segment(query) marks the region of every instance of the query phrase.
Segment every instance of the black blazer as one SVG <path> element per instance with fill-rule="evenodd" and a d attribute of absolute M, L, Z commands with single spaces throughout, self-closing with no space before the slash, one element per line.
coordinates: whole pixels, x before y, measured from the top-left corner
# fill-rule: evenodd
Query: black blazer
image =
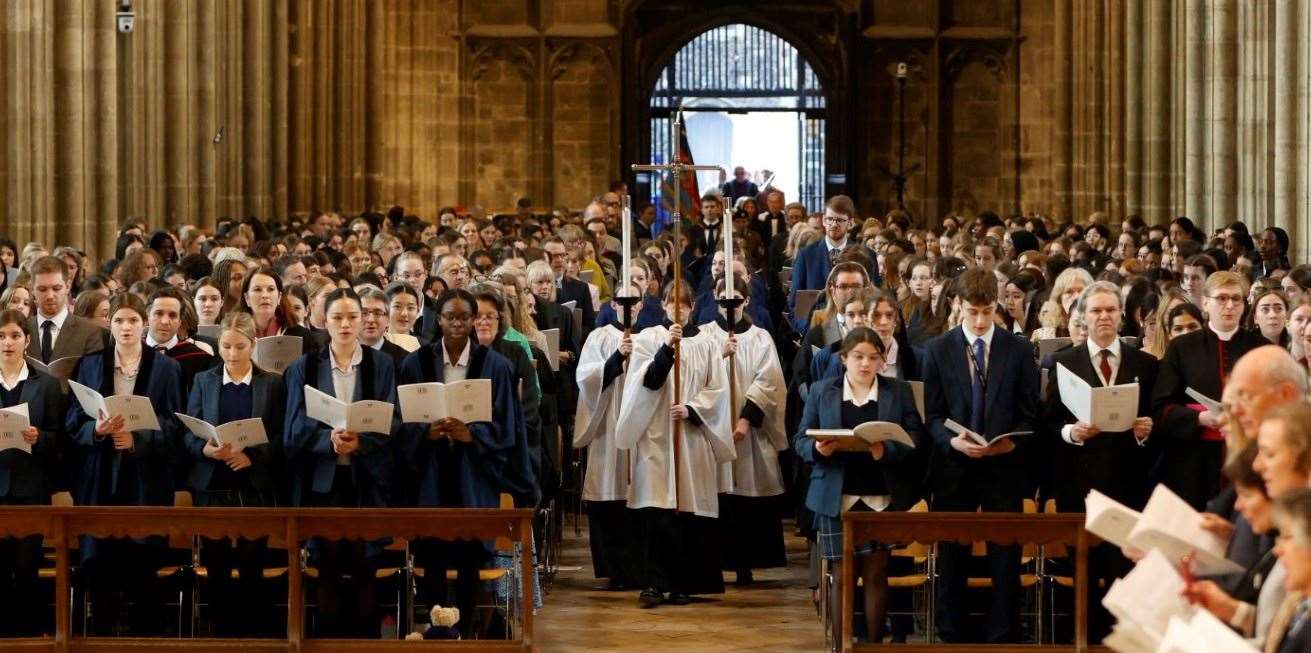
<path fill-rule="evenodd" d="M 253 407 L 251 417 L 262 417 L 269 443 L 244 449 L 252 464 L 240 473 L 245 475 L 252 487 L 269 494 L 280 494 L 282 461 L 282 434 L 284 413 L 286 405 L 286 390 L 281 376 L 255 367 L 252 373 Z M 220 365 L 198 374 L 194 379 L 188 402 L 186 414 L 219 426 L 219 400 L 224 368 Z M 203 452 L 205 441 L 188 432 L 181 436 L 191 459 L 187 480 L 190 487 L 198 492 L 208 489 L 216 468 L 224 463 L 206 457 Z"/>
<path fill-rule="evenodd" d="M 401 362 L 409 352 L 392 342 L 384 338 L 381 345 L 377 350 L 391 358 L 393 362 L 394 367 L 398 369 Z"/>
<path fill-rule="evenodd" d="M 1184 392 L 1190 387 L 1217 401 L 1222 398 L 1221 341 L 1208 326 L 1172 340 L 1160 365 L 1158 379 L 1153 393 L 1154 441 L 1155 458 L 1151 475 L 1152 481 L 1163 483 L 1199 511 L 1221 486 L 1220 469 L 1223 463 L 1223 441 L 1202 439 L 1203 429 L 1198 422 L 1198 412 L 1186 406 L 1196 402 Z M 1270 343 L 1261 335 L 1240 329 L 1224 346 L 1226 359 L 1235 362 L 1250 350 Z"/>
<path fill-rule="evenodd" d="M 1061 437 L 1062 427 L 1077 421 L 1062 401 L 1054 375 L 1049 381 L 1049 395 L 1044 406 L 1043 435 L 1055 456 L 1053 492 L 1060 512 L 1080 512 L 1089 489 L 1096 489 L 1109 497 L 1136 509 L 1141 509 L 1149 493 L 1146 476 L 1149 459 L 1147 447 L 1138 445 L 1132 431 L 1100 433 L 1081 445 L 1072 445 Z M 1123 344 L 1119 347 L 1121 359 L 1114 384 L 1139 383 L 1140 390 L 1137 416 L 1151 416 L 1151 399 L 1157 376 L 1158 362 L 1153 356 Z M 1093 387 L 1103 387 L 1102 382 L 1089 357 L 1087 344 L 1059 351 L 1053 355 L 1053 365 L 1061 364 Z"/>
<path fill-rule="evenodd" d="M 557 291 L 556 302 L 562 304 L 571 301 L 576 302 L 576 307 L 582 311 L 582 332 L 577 334 L 579 343 L 586 341 L 586 337 L 591 331 L 595 324 L 595 313 L 588 284 L 576 279 L 567 277 L 561 278 L 561 284 Z"/>
<path fill-rule="evenodd" d="M 1016 439 L 1017 450 L 1013 453 L 974 460 L 951 448 L 950 441 L 955 435 L 944 426 L 947 418 L 968 426 L 971 412 L 971 380 L 967 358 L 967 341 L 960 326 L 928 342 L 925 349 L 923 370 L 927 429 L 934 443 L 930 456 L 928 472 L 932 490 L 938 494 L 949 495 L 969 488 L 961 485 L 968 473 L 982 473 L 1004 492 L 1023 492 L 1027 485 L 1023 462 L 1024 450 L 1031 445 L 1023 437 Z M 1009 432 L 1036 430 L 1039 380 L 1031 346 L 1027 341 L 998 327 L 994 327 L 988 359 L 984 436 L 989 438 Z"/>
<path fill-rule="evenodd" d="M 27 498 L 42 498 L 51 492 L 57 457 L 57 449 L 66 411 L 66 398 L 57 379 L 28 366 L 29 375 L 23 385 L 19 403 L 27 403 L 30 424 L 38 429 L 38 440 L 32 447 L 30 454 L 15 450 L 0 451 L 0 497 Z"/>

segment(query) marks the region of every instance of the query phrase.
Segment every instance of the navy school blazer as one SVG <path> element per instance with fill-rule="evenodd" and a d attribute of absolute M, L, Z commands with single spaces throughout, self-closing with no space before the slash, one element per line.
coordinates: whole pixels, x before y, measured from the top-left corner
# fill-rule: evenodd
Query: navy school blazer
<path fill-rule="evenodd" d="M 253 402 L 252 417 L 262 417 L 269 443 L 244 449 L 252 464 L 245 472 L 249 477 L 253 486 L 265 492 L 280 494 L 282 461 L 284 414 L 286 403 L 286 390 L 280 375 L 254 367 L 251 380 Z M 222 364 L 195 376 L 185 413 L 219 427 L 220 397 L 224 370 Z M 191 461 L 188 476 L 188 486 L 197 491 L 208 490 L 215 470 L 222 462 L 206 457 L 202 451 L 206 441 L 188 431 L 181 435 L 186 449 L 190 453 Z"/>
<path fill-rule="evenodd" d="M 536 490 L 527 444 L 527 437 L 512 364 L 504 356 L 471 340 L 467 379 L 488 379 L 492 381 L 493 421 L 466 424 L 474 440 L 468 444 L 428 440 L 428 424 L 404 424 L 400 439 L 404 460 L 411 466 L 419 484 L 417 495 L 419 506 L 450 506 L 458 500 L 462 507 L 494 508 L 499 506 L 499 495 L 503 490 L 519 496 Z M 400 384 L 444 382 L 444 361 L 440 339 L 409 354 L 401 364 Z M 441 477 L 443 469 L 458 469 L 461 498 L 442 497 L 442 489 L 449 481 Z M 448 447 L 454 455 L 455 466 L 443 464 L 442 449 Z"/>
<path fill-rule="evenodd" d="M 78 475 L 73 484 L 75 502 L 80 505 L 100 505 L 111 498 L 102 495 L 103 488 L 115 493 L 122 489 L 133 489 L 136 505 L 172 505 L 174 488 L 171 467 L 179 460 L 178 425 L 174 412 L 181 410 L 181 368 L 177 362 L 149 347 L 144 347 L 133 394 L 149 397 L 162 429 L 135 431 L 135 447 L 129 451 L 115 450 L 111 437 L 94 435 L 96 417 L 87 415 L 76 400 L 69 401 L 65 429 L 80 454 Z M 114 346 L 82 358 L 74 380 L 107 396 L 113 395 Z M 134 478 L 120 474 L 124 459 L 130 455 L 136 464 Z M 135 488 L 119 487 L 131 483 Z"/>
<path fill-rule="evenodd" d="M 389 432 L 385 434 L 359 433 L 360 448 L 351 456 L 351 465 L 339 467 L 331 442 L 332 428 L 307 416 L 304 398 L 308 367 L 315 373 L 309 383 L 321 391 L 335 396 L 329 346 L 319 351 L 304 355 L 288 366 L 284 374 L 287 397 L 283 431 L 284 445 L 290 476 L 290 498 L 293 506 L 307 505 L 307 491 L 326 493 L 331 491 L 336 474 L 342 470 L 352 474 L 362 506 L 385 506 L 389 502 L 394 468 L 393 446 L 400 424 L 399 407 L 394 410 Z M 352 401 L 375 400 L 398 405 L 394 367 L 390 356 L 362 345 L 363 357 L 357 369 L 358 376 Z"/>
<path fill-rule="evenodd" d="M 58 380 L 29 366 L 28 371 L 29 376 L 23 384 L 19 402 L 27 404 L 30 424 L 38 429 L 38 441 L 32 446 L 31 454 L 16 450 L 0 451 L 0 497 L 45 498 L 51 492 L 56 450 L 67 410 L 66 401 Z"/>
<path fill-rule="evenodd" d="M 845 473 L 844 458 L 857 453 L 839 452 L 832 456 L 823 456 L 814 447 L 815 439 L 805 433 L 809 429 L 830 429 L 853 428 L 858 424 L 843 424 L 841 412 L 844 377 L 839 376 L 812 383 L 794 441 L 794 450 L 803 461 L 814 465 L 805 502 L 807 508 L 818 514 L 836 518 L 839 514 Z M 922 476 L 916 461 L 921 459 L 917 451 L 928 446 L 930 440 L 926 435 L 916 407 L 910 385 L 902 380 L 879 377 L 877 396 L 879 420 L 900 424 L 916 444 L 915 450 L 893 441 L 886 443 L 884 456 L 879 465 L 892 500 L 891 509 L 906 510 L 919 500 L 919 480 Z"/>

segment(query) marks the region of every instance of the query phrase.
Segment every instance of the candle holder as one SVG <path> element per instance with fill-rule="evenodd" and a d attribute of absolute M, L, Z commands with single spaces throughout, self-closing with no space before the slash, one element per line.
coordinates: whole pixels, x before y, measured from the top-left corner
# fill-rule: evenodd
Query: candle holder
<path fill-rule="evenodd" d="M 611 300 L 620 305 L 622 309 L 621 314 L 621 322 L 625 329 L 631 331 L 635 320 L 634 307 L 641 303 L 642 298 L 637 295 L 614 296 Z"/>

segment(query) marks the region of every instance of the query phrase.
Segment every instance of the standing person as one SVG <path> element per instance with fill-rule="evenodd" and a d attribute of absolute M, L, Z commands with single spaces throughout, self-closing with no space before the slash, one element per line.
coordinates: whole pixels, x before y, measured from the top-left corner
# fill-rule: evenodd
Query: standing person
<path fill-rule="evenodd" d="M 242 309 L 253 317 L 258 337 L 285 336 L 301 337 L 302 341 L 302 353 L 316 352 L 326 345 L 326 338 L 309 330 L 296 321 L 283 292 L 282 279 L 270 268 L 259 268 L 245 276 L 241 295 Z"/>
<path fill-rule="evenodd" d="M 170 467 L 178 451 L 175 411 L 181 410 L 181 371 L 177 362 L 143 345 L 146 316 L 145 304 L 133 294 L 125 293 L 111 298 L 110 315 L 113 346 L 81 361 L 74 380 L 106 396 L 121 394 L 147 396 L 162 429 L 126 431 L 123 415 L 88 415 L 78 402 L 71 402 L 65 425 L 80 458 L 73 495 L 77 505 L 124 506 L 167 506 L 173 503 L 174 484 Z M 122 538 L 82 539 L 81 554 L 94 614 L 106 617 L 93 625 L 98 632 L 128 631 L 158 634 L 163 624 L 142 614 L 157 605 L 155 570 L 166 545 L 161 536 L 140 540 Z"/>
<path fill-rule="evenodd" d="M 850 429 L 869 421 L 885 421 L 900 424 L 917 444 L 928 444 L 909 383 L 879 374 L 887 355 L 883 339 L 867 327 L 856 327 L 842 340 L 840 356 L 845 369 L 841 375 L 814 382 L 793 445 L 798 456 L 816 469 L 804 502 L 814 512 L 820 555 L 834 566 L 833 576 L 840 579 L 843 541 L 842 511 L 905 511 L 918 500 L 918 490 L 910 475 L 899 473 L 898 467 L 912 460 L 913 451 L 903 444 L 881 442 L 870 445 L 867 452 L 838 452 L 836 441 L 820 442 L 806 433 L 811 429 Z M 860 570 L 855 574 L 863 580 L 866 632 L 870 642 L 880 643 L 889 600 L 888 573 L 890 547 L 872 542 L 859 542 L 855 547 Z M 836 582 L 832 585 L 831 605 L 840 605 L 841 586 Z M 841 635 L 841 616 L 833 623 L 834 633 Z"/>
<path fill-rule="evenodd" d="M 739 197 L 756 198 L 760 193 L 758 186 L 749 177 L 743 166 L 735 166 L 732 179 L 723 183 L 720 189 L 721 194 L 729 199 L 729 204 L 735 204 Z"/>
<path fill-rule="evenodd" d="M 500 493 L 509 491 L 502 479 L 522 438 L 522 416 L 511 362 L 471 337 L 478 303 L 468 291 L 461 289 L 444 290 L 435 303 L 440 324 L 440 339 L 408 355 L 401 364 L 400 383 L 450 383 L 470 379 L 490 379 L 493 421 L 466 423 L 449 417 L 430 424 L 408 424 L 402 427 L 402 456 L 419 484 L 415 493 L 419 506 L 438 507 L 497 508 Z M 490 553 L 481 541 L 453 541 L 421 540 L 415 543 L 416 564 L 425 569 L 423 592 L 431 605 L 444 601 L 447 593 L 446 569 L 457 569 L 456 602 L 465 616 L 460 626 L 465 636 L 472 635 L 477 621 L 474 607 L 479 569 L 486 565 Z"/>
<path fill-rule="evenodd" d="M 1221 415 L 1207 409 L 1186 393 L 1188 387 L 1219 402 L 1236 362 L 1247 352 L 1270 343 L 1260 334 L 1242 330 L 1240 322 L 1247 293 L 1247 282 L 1237 273 L 1222 271 L 1211 275 L 1205 282 L 1202 307 L 1207 319 L 1206 328 L 1172 338 L 1161 363 L 1158 380 L 1153 392 L 1153 411 L 1156 418 L 1159 451 L 1151 478 L 1164 484 L 1199 511 L 1220 488 L 1220 474 L 1224 453 L 1224 437 L 1220 429 Z"/>
<path fill-rule="evenodd" d="M 853 227 L 856 214 L 854 204 L 850 198 L 839 194 L 828 201 L 823 218 L 824 239 L 798 251 L 793 266 L 790 291 L 787 302 L 788 311 L 792 314 L 793 324 L 798 333 L 806 333 L 806 316 L 795 315 L 797 290 L 823 289 L 830 279 L 830 271 L 837 261 L 838 256 L 849 243 L 848 233 Z M 875 271 L 867 270 L 867 275 L 872 275 Z M 878 286 L 879 280 L 874 278 L 873 283 Z"/>
<path fill-rule="evenodd" d="M 608 579 L 608 590 L 630 589 L 639 581 L 635 568 L 638 562 L 635 549 L 637 543 L 626 501 L 633 472 L 629 452 L 618 448 L 616 438 L 625 382 L 625 369 L 633 350 L 633 336 L 642 332 L 638 327 L 628 334 L 617 321 L 594 330 L 583 346 L 577 369 L 578 398 L 572 447 L 587 450 L 582 497 L 588 516 L 590 545 L 595 577 Z M 614 309 L 622 315 L 622 306 Z"/>
<path fill-rule="evenodd" d="M 258 368 L 251 362 L 256 338 L 253 319 L 245 313 L 233 313 L 224 319 L 218 335 L 220 365 L 200 373 L 193 380 L 186 413 L 216 426 L 239 420 L 261 418 L 268 443 L 239 449 L 184 433 L 182 437 L 190 457 L 188 484 L 195 494 L 195 506 L 246 507 L 278 506 L 282 482 L 282 432 L 287 393 L 281 376 Z M 263 577 L 263 565 L 267 544 L 267 537 L 254 540 L 202 538 L 200 560 L 208 569 L 215 634 L 242 637 L 260 636 L 269 632 L 268 616 L 273 609 Z M 240 573 L 237 581 L 231 579 L 234 568 Z"/>
<path fill-rule="evenodd" d="M 685 284 L 673 283 L 665 293 L 665 313 L 682 320 L 646 329 L 634 341 L 615 438 L 620 449 L 629 451 L 633 461 L 633 476 L 626 499 L 640 544 L 641 582 L 640 607 L 651 608 L 667 602 L 678 606 L 690 602 L 690 594 L 723 593 L 723 580 L 718 548 L 714 543 L 718 526 L 718 466 L 733 459 L 735 452 L 732 431 L 720 406 L 725 383 L 717 358 L 725 353 L 708 339 L 695 337 L 696 328 L 679 323 L 690 317 L 692 296 Z M 672 374 L 675 363 L 681 376 L 681 403 L 674 403 Z M 675 448 L 674 422 L 680 422 L 681 433 Z M 681 342 L 681 354 L 676 362 L 673 346 Z"/>
<path fill-rule="evenodd" d="M 21 434 L 30 452 L 11 449 L 0 453 L 0 506 L 46 505 L 54 480 L 48 472 L 53 465 L 66 411 L 66 400 L 58 382 L 54 377 L 29 367 L 25 359 L 25 351 L 31 338 L 28 318 L 18 311 L 0 311 L 0 408 L 10 409 L 26 405 L 30 426 Z M 47 617 L 42 618 L 40 602 L 33 599 L 41 594 L 38 576 L 42 558 L 42 540 L 40 536 L 0 539 L 0 637 L 31 637 L 40 634 Z"/>
<path fill-rule="evenodd" d="M 719 471 L 719 496 L 724 568 L 735 572 L 738 586 L 753 583 L 753 568 L 786 567 L 781 510 L 776 499 L 784 493 L 784 484 L 777 453 L 789 447 L 785 430 L 786 386 L 771 334 L 757 326 L 742 311 L 750 294 L 749 285 L 743 276 L 733 275 L 734 295 L 745 302 L 735 312 L 733 324 L 729 323 L 723 306 L 717 320 L 701 327 L 702 337 L 729 354 L 720 365 L 733 365 L 735 376 L 736 403 L 729 406 L 731 392 L 722 393 L 720 411 L 738 418 L 729 424 L 736 453 L 734 459 L 721 465 Z M 721 277 L 715 288 L 715 297 L 724 296 L 727 281 Z M 729 382 L 726 371 L 722 377 Z"/>
<path fill-rule="evenodd" d="M 924 359 L 925 403 L 928 430 L 935 444 L 929 460 L 930 510 L 961 512 L 1021 512 L 1023 494 L 1028 487 L 1021 443 L 1012 438 L 996 438 L 1004 433 L 1035 430 L 1039 383 L 1032 348 L 1025 340 L 996 327 L 998 288 L 996 277 L 985 269 L 972 268 L 957 279 L 962 325 L 927 343 Z M 993 586 L 985 636 L 988 642 L 1015 641 L 1018 601 L 1019 546 L 988 543 L 988 567 Z M 953 543 L 939 543 L 938 632 L 944 642 L 968 642 L 963 623 L 969 547 Z M 964 436 L 951 432 L 944 423 L 949 418 L 991 441 L 985 447 Z"/>
<path fill-rule="evenodd" d="M 202 349 L 194 342 L 186 339 L 181 331 L 183 326 L 185 305 L 189 300 L 184 292 L 171 286 L 165 286 L 153 292 L 148 301 L 148 326 L 145 345 L 178 362 L 181 369 L 181 383 L 180 394 L 185 395 L 189 393 L 194 377 L 199 373 L 214 366 L 215 360 L 214 356 Z"/>
<path fill-rule="evenodd" d="M 389 313 L 390 303 L 386 294 L 381 290 L 371 287 L 363 287 L 359 293 L 362 306 L 362 328 L 360 332 L 360 341 L 366 346 L 390 356 L 398 370 L 400 363 L 409 352 L 386 338 L 389 325 Z"/>
<path fill-rule="evenodd" d="M 574 301 L 574 309 L 581 311 L 581 331 L 578 335 L 579 342 L 585 342 L 595 323 L 595 313 L 590 290 L 587 284 L 566 274 L 569 256 L 566 245 L 562 239 L 557 236 L 552 236 L 544 240 L 542 246 L 548 257 L 548 262 L 555 276 L 556 294 L 556 304 L 564 304 Z"/>
<path fill-rule="evenodd" d="M 1132 428 L 1123 432 L 1102 432 L 1094 425 L 1078 421 L 1064 404 L 1058 383 L 1053 383 L 1044 409 L 1049 445 L 1056 454 L 1054 478 L 1062 480 L 1053 484 L 1058 512 L 1081 512 L 1089 490 L 1096 490 L 1134 509 L 1141 509 L 1147 499 L 1149 487 L 1146 481 L 1148 445 L 1153 423 L 1150 416 L 1152 392 L 1157 374 L 1158 362 L 1155 357 L 1123 344 L 1118 337 L 1122 316 L 1119 287 L 1104 281 L 1089 286 L 1076 304 L 1081 307 L 1088 334 L 1087 342 L 1053 354 L 1053 360 L 1094 388 L 1131 383 L 1139 383 L 1139 406 Z M 1100 641 L 1109 631 L 1112 621 L 1099 600 L 1113 580 L 1126 574 L 1130 565 L 1116 546 L 1102 542 L 1090 554 L 1091 577 L 1105 582 L 1092 584 L 1090 625 L 1092 641 Z"/>
<path fill-rule="evenodd" d="M 72 314 L 69 304 L 69 277 L 66 264 L 57 257 L 48 256 L 37 259 L 31 268 L 33 293 L 35 297 L 36 309 L 29 323 L 32 336 L 26 354 L 46 363 L 66 357 L 79 357 L 99 351 L 106 345 L 102 330 L 90 321 Z"/>
<path fill-rule="evenodd" d="M 289 393 L 283 433 L 290 474 L 291 502 L 293 506 L 383 507 L 389 504 L 394 466 L 392 435 L 400 422 L 396 411 L 386 433 L 362 433 L 333 428 L 306 415 L 305 386 L 311 386 L 346 403 L 367 399 L 397 404 L 395 370 L 389 356 L 360 344 L 358 337 L 362 324 L 361 302 L 351 289 L 339 289 L 328 294 L 325 301 L 329 346 L 302 356 L 286 368 L 284 376 Z M 381 548 L 376 542 L 342 541 L 329 542 L 316 539 L 309 542 L 310 564 L 318 567 L 319 635 L 335 637 L 373 637 L 378 631 L 376 590 L 374 577 Z"/>

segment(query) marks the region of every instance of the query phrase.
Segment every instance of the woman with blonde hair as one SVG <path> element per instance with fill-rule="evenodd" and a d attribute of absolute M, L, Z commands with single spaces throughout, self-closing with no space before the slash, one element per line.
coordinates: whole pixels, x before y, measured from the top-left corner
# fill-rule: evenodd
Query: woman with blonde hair
<path fill-rule="evenodd" d="M 1070 267 L 1057 276 L 1048 299 L 1040 310 L 1039 320 L 1043 327 L 1034 330 L 1031 339 L 1035 343 L 1039 341 L 1068 335 L 1067 325 L 1072 306 L 1086 287 L 1092 285 L 1094 281 L 1091 274 L 1081 268 Z"/>
<path fill-rule="evenodd" d="M 1178 286 L 1171 286 L 1162 291 L 1155 319 L 1155 328 L 1151 331 L 1151 336 L 1144 345 L 1143 351 L 1159 358 L 1163 358 L 1171 338 L 1170 314 L 1177 305 L 1190 303 L 1186 295 Z"/>

